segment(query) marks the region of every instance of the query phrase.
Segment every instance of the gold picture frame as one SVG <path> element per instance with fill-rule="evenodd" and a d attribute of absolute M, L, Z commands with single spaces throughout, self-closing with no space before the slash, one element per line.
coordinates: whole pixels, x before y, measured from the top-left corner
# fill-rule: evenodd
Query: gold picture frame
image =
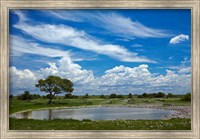
<path fill-rule="evenodd" d="M 147 0 L 104 0 L 100 1 L 96 0 L 62 0 L 58 1 L 46 0 L 42 1 L 38 0 L 0 0 L 1 4 L 0 6 L 1 22 L 1 33 L 0 60 L 1 61 L 0 68 L 0 123 L 0 138 L 4 139 L 9 138 L 64 138 L 88 138 L 114 138 L 112 139 L 120 138 L 184 138 L 190 138 L 199 139 L 200 135 L 199 130 L 200 132 L 200 0 L 179 0 L 175 1 L 171 0 L 153 0 L 155 1 Z M 9 19 L 9 10 L 12 9 L 97 9 L 95 8 L 106 9 L 169 9 L 191 9 L 192 14 L 191 19 L 192 24 L 191 29 L 192 47 L 191 51 L 192 51 L 192 104 L 192 127 L 190 131 L 185 130 L 177 131 L 154 131 L 150 130 L 146 131 L 138 130 L 128 130 L 102 131 L 72 130 L 67 130 L 63 131 L 59 130 L 53 131 L 45 130 L 39 131 L 29 130 L 31 131 L 19 130 L 21 131 L 13 130 L 9 130 L 9 105 L 8 101 L 9 95 Z"/>

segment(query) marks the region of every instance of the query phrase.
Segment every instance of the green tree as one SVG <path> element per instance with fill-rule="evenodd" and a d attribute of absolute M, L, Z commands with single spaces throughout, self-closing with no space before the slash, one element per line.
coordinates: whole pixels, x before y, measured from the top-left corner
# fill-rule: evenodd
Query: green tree
<path fill-rule="evenodd" d="M 115 93 L 111 93 L 113 94 L 110 94 L 109 98 L 117 98 L 117 95 Z"/>
<path fill-rule="evenodd" d="M 165 96 L 165 94 L 161 92 L 158 92 L 157 97 L 160 98 L 164 98 Z"/>
<path fill-rule="evenodd" d="M 132 94 L 130 92 L 128 95 L 128 98 L 132 98 Z"/>
<path fill-rule="evenodd" d="M 18 99 L 25 100 L 32 100 L 33 98 L 33 96 L 28 92 L 30 91 L 24 91 L 24 93 L 18 96 Z"/>
<path fill-rule="evenodd" d="M 147 98 L 148 96 L 148 94 L 147 93 L 143 93 L 142 96 L 143 98 Z"/>
<path fill-rule="evenodd" d="M 57 76 L 51 76 L 53 75 L 49 76 L 45 79 L 40 79 L 37 84 L 34 85 L 39 88 L 41 92 L 49 93 L 50 96 L 48 104 L 52 104 L 51 103 L 55 95 L 58 94 L 66 92 L 67 93 L 72 93 L 74 89 L 73 88 L 73 84 L 70 80 L 66 79 L 62 79 L 61 77 Z"/>

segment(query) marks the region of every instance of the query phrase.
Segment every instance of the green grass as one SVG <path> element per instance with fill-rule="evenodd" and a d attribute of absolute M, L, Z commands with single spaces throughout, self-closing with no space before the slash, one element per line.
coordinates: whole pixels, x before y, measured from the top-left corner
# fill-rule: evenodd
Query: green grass
<path fill-rule="evenodd" d="M 159 104 L 164 106 L 173 105 L 178 105 L 178 106 L 182 105 L 186 105 L 190 106 L 191 104 L 190 102 L 182 101 L 180 101 L 180 98 L 166 98 L 162 99 L 154 98 L 138 98 L 134 97 L 130 99 L 131 98 L 115 98 L 109 99 L 93 98 L 92 97 L 85 99 L 81 98 L 75 99 L 65 99 L 61 97 L 56 98 L 58 99 L 54 99 L 52 104 L 46 104 L 48 103 L 48 99 L 37 99 L 29 101 L 25 101 L 16 99 L 17 98 L 10 99 L 9 104 L 10 102 L 9 114 L 14 113 L 20 111 L 28 110 L 45 108 L 62 107 L 66 107 L 83 106 L 102 105 L 131 105 L 150 104 Z"/>
<path fill-rule="evenodd" d="M 45 108 L 62 107 L 66 107 L 83 106 L 98 105 L 100 101 L 101 100 L 95 99 L 90 99 L 92 100 L 86 99 L 55 99 L 52 104 L 46 104 L 48 103 L 48 99 L 39 99 L 28 101 L 24 101 L 16 99 L 12 99 L 11 101 L 10 99 L 10 105 L 9 112 L 10 114 L 13 113 L 26 110 L 31 110 Z"/>
<path fill-rule="evenodd" d="M 58 119 L 52 120 L 43 120 L 23 119 L 18 119 L 10 118 L 10 122 L 9 127 L 10 130 L 191 130 L 191 120 L 189 119 L 183 119 L 177 118 L 179 119 L 159 120 L 115 120 L 103 121 L 105 120 L 97 121 L 85 120 L 81 121 L 77 120 L 71 120 L 73 119 L 67 120 Z"/>
<path fill-rule="evenodd" d="M 77 120 L 58 119 L 50 120 L 42 120 L 24 119 L 20 119 L 10 118 L 9 123 L 10 130 L 191 130 L 191 119 L 187 119 L 181 118 L 165 120 L 108 120 L 110 121 L 103 120 L 97 121 L 85 120 L 81 121 Z M 90 106 L 95 105 L 108 105 L 106 106 L 113 105 L 121 105 L 125 106 L 130 105 L 151 104 L 158 104 L 164 107 L 167 107 L 173 105 L 179 105 L 177 106 L 183 105 L 190 106 L 191 104 L 190 102 L 182 101 L 178 98 L 166 98 L 162 99 L 154 98 L 138 98 L 134 97 L 130 99 L 131 98 L 111 98 L 113 99 L 93 97 L 85 98 L 80 97 L 77 99 L 65 99 L 62 97 L 58 97 L 54 99 L 52 104 L 47 104 L 49 99 L 37 99 L 28 101 L 19 100 L 15 97 L 9 101 L 10 106 L 9 111 L 10 114 L 21 111 L 47 108 L 62 107 Z"/>

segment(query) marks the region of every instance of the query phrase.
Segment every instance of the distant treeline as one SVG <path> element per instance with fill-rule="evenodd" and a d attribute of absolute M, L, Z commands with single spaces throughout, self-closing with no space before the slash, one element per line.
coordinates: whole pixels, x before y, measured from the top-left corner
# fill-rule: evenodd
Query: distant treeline
<path fill-rule="evenodd" d="M 169 93 L 166 95 L 165 93 L 159 92 L 157 93 L 149 93 L 151 94 L 143 93 L 142 95 L 138 95 L 138 98 L 161 98 L 168 97 L 166 98 L 176 97 L 176 95 L 171 94 L 173 93 Z"/>
<path fill-rule="evenodd" d="M 113 93 L 109 95 L 92 95 L 86 94 L 83 96 L 78 96 L 70 94 L 65 94 L 64 98 L 67 99 L 73 99 L 84 98 L 82 99 L 91 98 L 103 98 L 107 99 L 116 98 L 147 98 L 179 98 L 177 97 L 181 98 L 182 101 L 191 101 L 191 93 L 188 93 L 184 95 L 177 95 L 170 93 L 166 94 L 162 92 L 157 92 L 159 93 L 144 93 L 140 95 L 136 94 L 132 95 L 130 92 L 128 95 L 117 94 Z M 49 94 L 45 96 L 41 96 L 37 94 L 30 94 L 29 91 L 24 91 L 24 93 L 20 95 L 17 96 L 17 99 L 24 100 L 30 100 L 42 98 L 43 99 L 48 99 L 50 98 L 50 94 Z M 10 95 L 9 98 L 12 99 L 13 97 L 13 95 Z M 57 96 L 57 98 L 63 98 L 63 96 Z"/>

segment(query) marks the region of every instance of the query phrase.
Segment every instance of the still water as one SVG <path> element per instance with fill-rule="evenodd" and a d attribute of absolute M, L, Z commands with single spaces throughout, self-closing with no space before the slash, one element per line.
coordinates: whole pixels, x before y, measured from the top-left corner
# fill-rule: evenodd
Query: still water
<path fill-rule="evenodd" d="M 11 115 L 11 117 L 19 118 L 38 119 L 42 120 L 45 119 L 51 120 L 52 119 L 76 119 L 81 120 L 85 119 L 96 120 L 113 120 L 120 119 L 124 120 L 133 119 L 131 120 L 138 119 L 162 119 L 166 116 L 168 116 L 174 113 L 173 111 L 157 109 L 143 108 L 139 108 L 121 107 L 94 107 L 90 108 L 70 108 L 66 109 L 40 110 L 30 111 Z"/>

